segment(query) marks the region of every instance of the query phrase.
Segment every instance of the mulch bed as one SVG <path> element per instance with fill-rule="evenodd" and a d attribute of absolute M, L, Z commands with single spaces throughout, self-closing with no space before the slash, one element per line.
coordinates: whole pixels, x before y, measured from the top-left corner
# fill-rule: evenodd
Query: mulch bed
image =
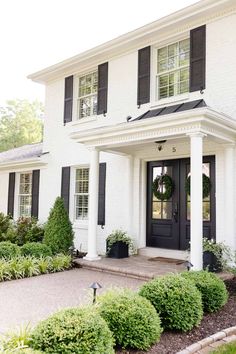
<path fill-rule="evenodd" d="M 186 333 L 166 332 L 162 334 L 160 342 L 152 347 L 149 351 L 143 352 L 145 351 L 126 350 L 123 351 L 119 350 L 115 352 L 118 354 L 145 354 L 174 354 L 188 346 L 217 332 L 232 326 L 236 326 L 236 277 L 232 280 L 225 281 L 227 287 L 229 292 L 229 301 L 221 310 L 216 313 L 210 314 L 205 315 L 201 323 L 200 327 L 195 328 L 190 332 Z"/>

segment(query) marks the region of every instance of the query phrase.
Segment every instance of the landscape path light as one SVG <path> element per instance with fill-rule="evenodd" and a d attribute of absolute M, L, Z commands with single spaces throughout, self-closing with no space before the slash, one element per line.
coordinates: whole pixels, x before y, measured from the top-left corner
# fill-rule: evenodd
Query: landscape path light
<path fill-rule="evenodd" d="M 101 289 L 102 287 L 99 283 L 95 282 L 92 284 L 91 284 L 89 288 L 93 289 L 93 304 L 95 304 L 96 300 L 96 293 L 97 289 Z"/>

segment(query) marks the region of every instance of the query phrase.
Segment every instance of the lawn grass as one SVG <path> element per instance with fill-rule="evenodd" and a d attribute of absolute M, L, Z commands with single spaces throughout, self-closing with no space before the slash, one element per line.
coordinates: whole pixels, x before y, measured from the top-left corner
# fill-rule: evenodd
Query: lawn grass
<path fill-rule="evenodd" d="M 236 342 L 232 342 L 234 343 L 231 343 L 224 345 L 220 347 L 215 351 L 211 354 L 235 354 L 236 352 Z"/>

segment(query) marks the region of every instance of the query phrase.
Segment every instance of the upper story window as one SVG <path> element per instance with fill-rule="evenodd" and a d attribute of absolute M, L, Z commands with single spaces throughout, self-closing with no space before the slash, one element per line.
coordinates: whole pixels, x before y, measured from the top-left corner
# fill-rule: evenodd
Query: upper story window
<path fill-rule="evenodd" d="M 175 43 L 158 49 L 157 54 L 157 75 L 158 95 L 158 99 L 168 98 L 176 95 L 184 93 L 189 92 L 189 65 L 190 43 L 190 39 L 186 39 Z"/>
<path fill-rule="evenodd" d="M 20 175 L 19 188 L 19 210 L 18 212 L 20 217 L 30 217 L 31 215 L 31 209 L 32 201 L 31 203 L 32 197 L 32 173 L 21 173 Z"/>
<path fill-rule="evenodd" d="M 89 168 L 80 168 L 76 170 L 75 193 L 75 219 L 78 220 L 84 220 L 88 219 L 88 209 L 89 189 Z"/>
<path fill-rule="evenodd" d="M 98 78 L 98 73 L 96 70 L 95 72 L 85 75 L 79 78 L 79 85 L 78 106 L 78 115 L 79 119 L 92 116 L 97 114 L 97 100 Z"/>

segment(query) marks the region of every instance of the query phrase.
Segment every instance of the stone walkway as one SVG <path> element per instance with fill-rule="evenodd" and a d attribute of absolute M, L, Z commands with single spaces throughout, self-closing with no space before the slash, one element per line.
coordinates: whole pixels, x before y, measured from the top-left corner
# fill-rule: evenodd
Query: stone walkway
<path fill-rule="evenodd" d="M 105 273 L 83 269 L 74 269 L 72 270 L 53 274 L 43 275 L 35 277 L 9 281 L 0 283 L 0 332 L 21 324 L 30 322 L 33 325 L 50 314 L 62 308 L 77 306 L 84 303 L 90 303 L 92 299 L 92 290 L 88 287 L 95 281 L 100 283 L 103 288 L 98 292 L 100 293 L 108 288 L 116 286 L 137 289 L 144 281 L 136 279 L 126 278 L 123 276 L 113 275 Z"/>

